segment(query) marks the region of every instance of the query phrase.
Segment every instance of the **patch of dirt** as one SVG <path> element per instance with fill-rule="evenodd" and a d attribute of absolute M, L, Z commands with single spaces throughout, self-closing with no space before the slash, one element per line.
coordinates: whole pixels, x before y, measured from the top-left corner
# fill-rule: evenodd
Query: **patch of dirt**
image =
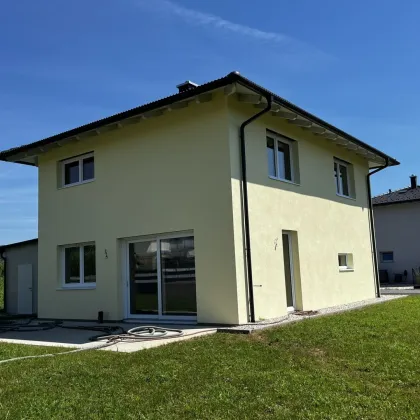
<path fill-rule="evenodd" d="M 311 316 L 319 314 L 319 312 L 317 311 L 310 310 L 308 311 L 297 311 L 293 312 L 293 315 L 304 316 Z"/>

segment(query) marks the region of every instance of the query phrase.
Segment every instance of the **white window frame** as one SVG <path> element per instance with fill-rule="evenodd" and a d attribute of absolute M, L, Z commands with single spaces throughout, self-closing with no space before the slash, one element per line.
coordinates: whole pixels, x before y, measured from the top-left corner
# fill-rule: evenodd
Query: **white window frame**
<path fill-rule="evenodd" d="M 336 191 L 336 195 L 346 198 L 353 198 L 352 191 L 351 168 L 351 164 L 345 162 L 338 159 L 334 159 L 334 164 L 338 165 L 337 166 L 337 181 L 334 176 L 334 179 Z M 344 194 L 343 191 L 343 187 L 340 176 L 340 166 L 346 167 L 347 179 L 347 180 L 349 195 Z M 334 171 L 334 166 L 333 169 Z"/>
<path fill-rule="evenodd" d="M 294 148 L 294 142 L 282 136 L 275 134 L 271 132 L 267 132 L 266 137 L 266 148 L 267 146 L 267 139 L 272 138 L 274 142 L 274 160 L 275 170 L 276 176 L 269 175 L 269 178 L 295 184 L 295 172 L 293 156 Z M 278 155 L 278 142 L 286 144 L 289 146 L 290 165 L 291 179 L 283 178 L 279 176 Z"/>
<path fill-rule="evenodd" d="M 77 185 L 93 182 L 95 180 L 95 176 L 92 178 L 87 180 L 83 180 L 83 161 L 88 158 L 94 157 L 94 151 L 86 154 L 71 158 L 61 161 L 61 188 L 66 188 L 71 187 Z M 79 181 L 73 183 L 65 184 L 65 168 L 69 163 L 79 162 Z M 95 166 L 95 159 L 94 161 L 94 168 Z M 96 174 L 95 168 L 94 173 Z"/>
<path fill-rule="evenodd" d="M 352 254 L 348 253 L 338 253 L 338 257 L 340 257 L 344 256 L 345 258 L 345 265 L 340 265 L 340 262 L 339 265 L 339 271 L 354 271 L 353 262 L 352 264 L 353 257 L 352 259 Z"/>
<path fill-rule="evenodd" d="M 95 259 L 96 257 L 96 246 L 95 242 L 89 242 L 85 243 L 66 245 L 60 247 L 61 257 L 61 285 L 63 289 L 91 289 L 96 288 L 96 282 L 91 282 L 85 283 L 84 278 L 84 246 L 95 246 Z M 79 258 L 80 274 L 79 272 L 80 282 L 78 283 L 65 283 L 66 271 L 65 250 L 69 248 L 79 248 Z M 95 262 L 95 268 L 96 266 L 96 260 Z M 95 274 L 96 277 L 96 271 Z"/>
<path fill-rule="evenodd" d="M 394 261 L 394 251 L 380 251 L 380 259 L 381 263 L 393 263 Z M 392 254 L 392 260 L 383 260 L 383 254 Z"/>

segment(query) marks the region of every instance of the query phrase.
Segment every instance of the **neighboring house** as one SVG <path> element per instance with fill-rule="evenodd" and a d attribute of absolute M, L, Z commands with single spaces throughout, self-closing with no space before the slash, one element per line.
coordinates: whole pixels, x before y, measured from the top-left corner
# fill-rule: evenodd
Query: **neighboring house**
<path fill-rule="evenodd" d="M 35 314 L 37 311 L 37 289 L 38 267 L 38 239 L 31 240 L 0 246 L 0 257 L 4 262 L 4 300 L 5 305 L 4 309 L 8 314 L 17 315 L 15 314 L 24 315 Z"/>
<path fill-rule="evenodd" d="M 387 271 L 388 282 L 392 283 L 404 281 L 409 283 L 413 282 L 412 270 L 420 268 L 420 248 L 419 244 L 420 232 L 420 188 L 417 184 L 417 177 L 413 175 L 410 178 L 410 186 L 375 197 L 372 200 L 374 212 L 374 216 L 379 268 Z M 386 276 L 384 271 L 381 280 L 386 281 Z M 407 278 L 403 275 L 406 270 Z"/>
<path fill-rule="evenodd" d="M 1 160 L 39 166 L 39 281 L 38 314 L 44 318 L 95 319 L 100 310 L 106 320 L 119 320 L 125 318 L 208 323 L 235 324 L 281 316 L 294 309 L 309 310 L 375 297 L 375 280 L 370 225 L 369 168 L 399 164 L 396 160 L 325 122 L 234 72 L 220 79 L 198 86 L 190 82 L 178 86 L 179 93 L 40 141 L 0 153 Z"/>

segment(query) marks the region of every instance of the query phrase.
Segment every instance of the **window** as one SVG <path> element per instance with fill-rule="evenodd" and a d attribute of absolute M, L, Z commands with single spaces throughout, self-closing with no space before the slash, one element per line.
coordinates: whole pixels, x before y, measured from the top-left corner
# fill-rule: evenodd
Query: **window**
<path fill-rule="evenodd" d="M 334 174 L 336 187 L 336 191 L 337 195 L 350 198 L 350 197 L 354 197 L 354 189 L 352 188 L 353 170 L 352 165 L 342 161 L 336 159 L 334 162 Z"/>
<path fill-rule="evenodd" d="M 275 135 L 270 133 L 266 138 L 267 150 L 268 173 L 270 177 L 286 181 L 294 182 L 293 152 L 294 142 Z"/>
<path fill-rule="evenodd" d="M 61 162 L 62 168 L 62 179 L 61 186 L 67 186 L 79 184 L 92 181 L 94 178 L 94 157 L 93 153 L 89 153 L 89 154 L 69 159 Z"/>
<path fill-rule="evenodd" d="M 380 261 L 383 263 L 392 263 L 394 260 L 394 256 L 392 251 L 389 251 L 385 252 L 380 252 Z"/>
<path fill-rule="evenodd" d="M 338 260 L 339 270 L 342 271 L 353 271 L 354 268 L 353 263 L 353 255 L 348 253 L 342 253 L 338 254 Z"/>
<path fill-rule="evenodd" d="M 63 283 L 64 287 L 94 287 L 96 284 L 96 258 L 95 245 L 91 243 L 87 244 L 66 246 L 62 248 L 63 258 Z"/>

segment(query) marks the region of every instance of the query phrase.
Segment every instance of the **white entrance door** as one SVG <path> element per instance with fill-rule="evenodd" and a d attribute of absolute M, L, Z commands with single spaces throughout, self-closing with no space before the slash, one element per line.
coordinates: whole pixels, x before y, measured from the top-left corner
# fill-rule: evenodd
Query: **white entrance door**
<path fill-rule="evenodd" d="M 22 264 L 18 266 L 18 289 L 17 287 L 18 295 L 18 314 L 33 314 L 32 301 L 32 297 L 33 279 L 32 274 L 33 272 L 31 264 Z"/>
<path fill-rule="evenodd" d="M 282 234 L 283 251 L 284 263 L 285 279 L 285 283 L 287 303 L 287 307 L 288 311 L 294 311 L 296 307 L 295 298 L 295 288 L 294 273 L 293 264 L 292 243 L 292 239 L 291 234 L 286 232 Z"/>

